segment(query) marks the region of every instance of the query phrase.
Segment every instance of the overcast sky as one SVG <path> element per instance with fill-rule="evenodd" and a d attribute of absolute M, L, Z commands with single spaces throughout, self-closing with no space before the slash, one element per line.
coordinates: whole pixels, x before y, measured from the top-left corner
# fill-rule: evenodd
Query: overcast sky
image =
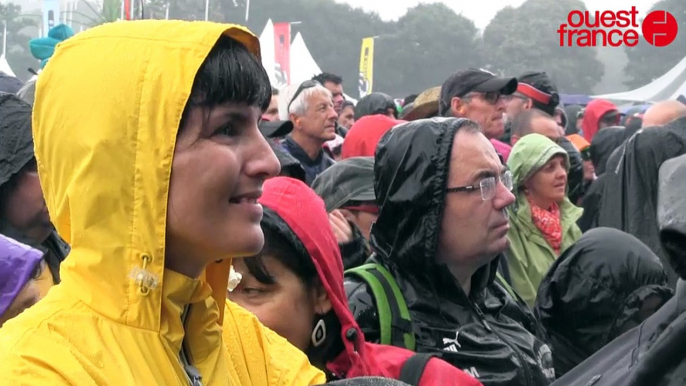
<path fill-rule="evenodd" d="M 341 3 L 346 3 L 354 7 L 360 7 L 368 11 L 376 11 L 383 20 L 395 20 L 405 14 L 408 9 L 420 3 L 426 3 L 443 2 L 460 14 L 474 21 L 478 29 L 484 29 L 499 10 L 508 5 L 516 7 L 522 4 L 525 0 L 444 0 L 440 1 L 420 0 L 334 0 Z M 619 10 L 626 9 L 632 5 L 636 6 L 639 13 L 639 18 L 643 18 L 651 7 L 658 0 L 634 0 L 630 1 L 622 0 L 582 0 L 590 11 L 601 10 Z"/>

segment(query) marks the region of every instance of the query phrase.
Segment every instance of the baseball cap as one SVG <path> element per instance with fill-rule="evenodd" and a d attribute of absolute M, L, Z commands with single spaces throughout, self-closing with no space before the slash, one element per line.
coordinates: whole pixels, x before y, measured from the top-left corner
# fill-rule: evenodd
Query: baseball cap
<path fill-rule="evenodd" d="M 462 97 L 471 92 L 499 92 L 504 95 L 509 95 L 516 91 L 518 83 L 516 78 L 503 78 L 499 77 L 487 70 L 471 68 L 470 69 L 458 71 L 452 74 L 442 85 L 439 103 L 439 114 L 444 115 L 449 108 L 453 97 Z"/>
<path fill-rule="evenodd" d="M 357 201 L 359 202 L 370 201 L 376 202 L 376 197 L 374 189 L 374 157 L 354 157 L 342 160 L 333 165 L 316 177 L 312 184 L 312 189 L 324 200 L 327 212 L 342 208 L 347 203 L 351 201 Z"/>
<path fill-rule="evenodd" d="M 271 121 L 263 120 L 257 125 L 260 131 L 264 137 L 269 138 L 283 137 L 290 133 L 293 129 L 293 123 L 287 120 L 285 121 Z"/>
<path fill-rule="evenodd" d="M 518 82 L 517 92 L 533 100 L 539 104 L 538 108 L 553 116 L 556 106 L 560 105 L 560 99 L 558 93 L 557 87 L 553 84 L 546 72 L 531 71 L 523 74 L 517 78 Z"/>

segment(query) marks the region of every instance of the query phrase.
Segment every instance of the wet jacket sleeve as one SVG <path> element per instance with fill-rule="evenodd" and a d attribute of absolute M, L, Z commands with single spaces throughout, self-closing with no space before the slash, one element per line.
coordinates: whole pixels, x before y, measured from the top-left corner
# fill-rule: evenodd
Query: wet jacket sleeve
<path fill-rule="evenodd" d="M 427 364 L 418 386 L 432 386 L 436 385 L 449 386 L 484 386 L 477 379 L 445 362 L 445 361 L 433 358 Z"/>
<path fill-rule="evenodd" d="M 376 343 L 380 343 L 380 333 L 379 322 L 376 305 L 371 291 L 366 284 L 355 279 L 350 278 L 346 278 L 344 284 L 350 309 L 355 319 L 361 328 L 367 342 Z"/>

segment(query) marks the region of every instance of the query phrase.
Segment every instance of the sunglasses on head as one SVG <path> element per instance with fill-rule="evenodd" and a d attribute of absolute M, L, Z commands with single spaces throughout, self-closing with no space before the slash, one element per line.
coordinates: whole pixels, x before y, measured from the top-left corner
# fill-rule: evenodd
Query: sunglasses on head
<path fill-rule="evenodd" d="M 291 105 L 304 90 L 320 85 L 320 83 L 316 81 L 312 80 L 307 80 L 300 84 L 300 85 L 296 91 L 291 99 L 291 100 L 288 105 L 287 110 L 290 110 Z"/>

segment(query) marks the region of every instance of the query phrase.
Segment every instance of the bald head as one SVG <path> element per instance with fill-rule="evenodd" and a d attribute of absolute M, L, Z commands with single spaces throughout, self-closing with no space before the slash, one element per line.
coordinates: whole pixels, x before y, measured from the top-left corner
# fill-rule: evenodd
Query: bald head
<path fill-rule="evenodd" d="M 658 102 L 652 106 L 645 112 L 643 117 L 642 128 L 657 126 L 661 126 L 670 122 L 675 119 L 686 116 L 686 105 L 676 100 L 668 100 L 666 101 Z"/>
<path fill-rule="evenodd" d="M 555 140 L 563 134 L 553 117 L 542 111 L 537 109 L 529 109 L 521 113 L 512 121 L 511 130 L 511 137 L 510 142 L 513 147 L 519 139 L 528 134 L 535 133 L 543 135 L 553 140 Z"/>

